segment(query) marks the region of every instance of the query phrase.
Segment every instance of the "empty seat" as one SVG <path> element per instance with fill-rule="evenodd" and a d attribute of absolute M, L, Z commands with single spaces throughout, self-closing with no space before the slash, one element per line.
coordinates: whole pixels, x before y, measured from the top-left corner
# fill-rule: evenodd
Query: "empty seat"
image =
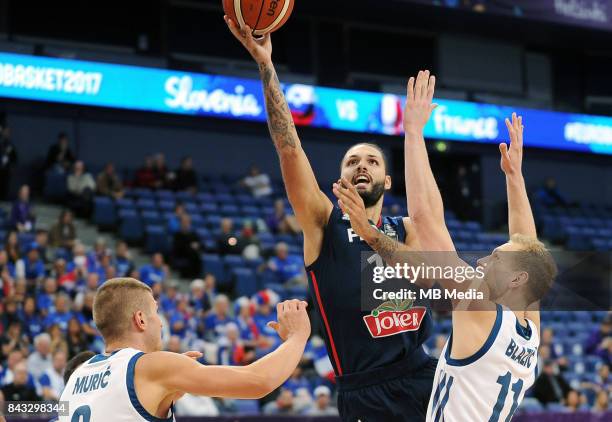
<path fill-rule="evenodd" d="M 146 249 L 147 253 L 151 254 L 159 252 L 165 254 L 171 251 L 171 241 L 166 229 L 163 225 L 150 225 L 146 227 Z"/>
<path fill-rule="evenodd" d="M 227 282 L 226 277 L 225 268 L 220 256 L 216 254 L 202 254 L 202 260 L 203 268 L 204 272 L 212 273 L 220 284 L 224 284 Z"/>
<path fill-rule="evenodd" d="M 115 226 L 117 221 L 117 216 L 115 204 L 111 198 L 103 196 L 98 196 L 94 198 L 94 203 L 93 222 L 101 228 L 105 229 L 109 229 Z"/>
<path fill-rule="evenodd" d="M 250 297 L 258 291 L 258 287 L 257 278 L 253 270 L 249 268 L 236 268 L 232 270 L 233 275 L 235 284 L 235 292 L 237 297 L 244 296 Z"/>

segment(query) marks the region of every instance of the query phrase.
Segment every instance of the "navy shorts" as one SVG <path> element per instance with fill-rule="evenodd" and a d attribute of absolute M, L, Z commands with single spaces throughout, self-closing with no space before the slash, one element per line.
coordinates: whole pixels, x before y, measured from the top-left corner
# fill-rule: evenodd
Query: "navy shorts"
<path fill-rule="evenodd" d="M 428 404 L 432 390 L 437 360 L 427 356 L 423 364 L 415 369 L 414 362 L 402 362 L 383 368 L 356 374 L 347 375 L 338 378 L 338 409 L 343 422 L 425 422 Z"/>

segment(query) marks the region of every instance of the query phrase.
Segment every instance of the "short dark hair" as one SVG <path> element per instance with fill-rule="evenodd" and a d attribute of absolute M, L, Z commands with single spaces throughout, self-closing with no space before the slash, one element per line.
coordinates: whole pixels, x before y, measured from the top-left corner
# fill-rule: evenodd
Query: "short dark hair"
<path fill-rule="evenodd" d="M 385 173 L 389 169 L 388 164 L 388 162 L 386 154 L 382 148 L 378 145 L 374 143 L 370 142 L 360 142 L 355 144 L 348 148 L 344 155 L 345 156 L 347 155 L 346 154 L 349 150 L 358 146 L 367 146 L 375 149 L 381 154 L 385 168 Z"/>
<path fill-rule="evenodd" d="M 70 359 L 66 365 L 64 373 L 64 384 L 67 384 L 70 377 L 74 371 L 84 363 L 90 359 L 95 356 L 95 353 L 91 351 L 82 351 L 76 355 L 71 359 Z"/>

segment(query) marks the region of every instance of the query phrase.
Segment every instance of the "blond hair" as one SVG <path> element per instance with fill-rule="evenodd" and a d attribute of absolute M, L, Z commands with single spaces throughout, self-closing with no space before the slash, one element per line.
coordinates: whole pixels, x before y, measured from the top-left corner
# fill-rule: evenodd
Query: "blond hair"
<path fill-rule="evenodd" d="M 549 291 L 558 272 L 556 264 L 550 252 L 543 243 L 536 238 L 520 234 L 513 234 L 510 241 L 522 247 L 521 251 L 514 254 L 517 270 L 528 272 L 527 294 L 528 304 L 541 300 Z"/>
<path fill-rule="evenodd" d="M 152 289 L 142 282 L 133 278 L 114 278 L 107 281 L 99 287 L 95 296 L 93 306 L 93 314 L 94 322 L 97 328 L 106 342 L 114 341 L 122 339 L 129 331 L 133 314 L 139 310 L 148 313 L 149 309 L 146 301 L 147 297 L 146 293 L 152 294 Z"/>

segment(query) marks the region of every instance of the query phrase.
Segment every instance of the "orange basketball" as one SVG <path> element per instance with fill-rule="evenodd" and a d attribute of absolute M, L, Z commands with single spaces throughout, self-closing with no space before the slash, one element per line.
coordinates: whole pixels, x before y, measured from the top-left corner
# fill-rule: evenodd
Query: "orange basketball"
<path fill-rule="evenodd" d="M 226 15 L 229 17 L 241 27 L 247 25 L 254 30 L 254 35 L 260 36 L 278 29 L 283 26 L 291 14 L 294 6 L 294 0 L 223 0 L 223 7 Z"/>

